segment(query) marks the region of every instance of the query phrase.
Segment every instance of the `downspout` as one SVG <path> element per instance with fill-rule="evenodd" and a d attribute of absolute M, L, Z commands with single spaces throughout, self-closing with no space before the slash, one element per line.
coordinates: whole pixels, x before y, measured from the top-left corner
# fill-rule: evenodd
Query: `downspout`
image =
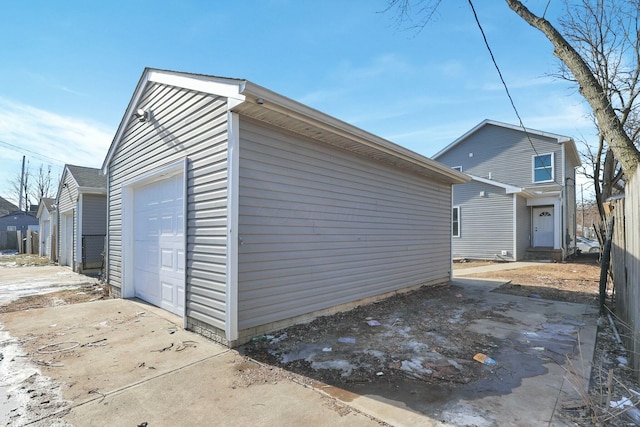
<path fill-rule="evenodd" d="M 110 227 L 109 228 L 110 220 L 110 208 L 111 204 L 110 181 L 110 171 L 108 171 L 106 176 L 107 186 L 107 201 L 106 208 L 107 206 L 106 219 L 106 227 L 104 247 L 103 262 L 103 267 L 102 276 L 105 283 L 108 284 L 109 282 L 109 249 Z"/>

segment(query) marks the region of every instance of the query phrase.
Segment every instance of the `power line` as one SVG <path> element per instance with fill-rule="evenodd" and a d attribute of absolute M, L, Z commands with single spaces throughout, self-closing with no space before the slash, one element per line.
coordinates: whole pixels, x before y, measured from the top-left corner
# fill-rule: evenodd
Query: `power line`
<path fill-rule="evenodd" d="M 31 150 L 0 140 L 0 144 L 8 147 L 8 148 L 18 152 L 24 155 L 24 152 L 30 153 L 30 154 L 43 160 L 47 159 L 53 161 L 62 165 L 66 165 L 66 162 Z"/>
<path fill-rule="evenodd" d="M 489 53 L 509 100 L 512 107 L 519 121 L 519 125 L 523 130 L 528 141 L 536 155 L 536 158 L 540 156 L 535 146 L 534 145 L 530 135 L 523 123 L 522 119 L 515 104 L 505 80 L 504 79 L 491 48 L 483 28 L 480 22 L 474 6 L 472 0 L 468 0 L 476 22 L 481 33 L 486 47 Z M 562 187 L 562 184 L 559 183 L 554 175 L 553 181 Z"/>

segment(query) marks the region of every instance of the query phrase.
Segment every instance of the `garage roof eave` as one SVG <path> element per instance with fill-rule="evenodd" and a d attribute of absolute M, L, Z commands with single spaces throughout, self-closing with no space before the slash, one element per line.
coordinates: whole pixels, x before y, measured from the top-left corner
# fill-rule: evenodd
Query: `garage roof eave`
<path fill-rule="evenodd" d="M 247 81 L 242 93 L 245 97 L 245 101 L 233 107 L 232 111 L 244 116 L 275 125 L 359 154 L 368 157 L 442 181 L 457 184 L 468 182 L 471 178 L 467 175 L 380 137 L 293 100 L 283 96 L 251 82 Z"/>

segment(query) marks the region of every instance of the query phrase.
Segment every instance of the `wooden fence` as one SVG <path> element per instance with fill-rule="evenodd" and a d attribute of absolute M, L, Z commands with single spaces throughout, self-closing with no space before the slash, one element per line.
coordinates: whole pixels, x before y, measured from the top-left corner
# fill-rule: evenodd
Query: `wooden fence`
<path fill-rule="evenodd" d="M 17 237 L 18 243 L 17 247 L 18 253 L 23 254 L 39 254 L 39 233 L 30 229 L 25 232 L 17 231 Z"/>
<path fill-rule="evenodd" d="M 609 214 L 615 216 L 615 222 L 612 241 L 611 260 L 611 271 L 615 288 L 615 314 L 619 321 L 621 335 L 629 352 L 631 365 L 634 370 L 636 378 L 640 380 L 640 221 L 640 166 L 634 175 L 625 185 L 625 197 L 608 202 Z"/>

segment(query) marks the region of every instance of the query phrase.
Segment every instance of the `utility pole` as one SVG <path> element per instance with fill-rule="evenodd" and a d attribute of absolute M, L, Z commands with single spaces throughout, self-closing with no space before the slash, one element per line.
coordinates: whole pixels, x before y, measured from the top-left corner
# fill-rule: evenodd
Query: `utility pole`
<path fill-rule="evenodd" d="M 22 193 L 24 186 L 24 182 L 25 162 L 25 157 L 27 157 L 23 155 L 22 164 L 22 168 L 20 184 L 19 193 L 19 202 L 18 209 L 22 211 L 22 207 L 23 197 Z M 25 206 L 25 210 L 26 212 L 26 208 Z"/>

